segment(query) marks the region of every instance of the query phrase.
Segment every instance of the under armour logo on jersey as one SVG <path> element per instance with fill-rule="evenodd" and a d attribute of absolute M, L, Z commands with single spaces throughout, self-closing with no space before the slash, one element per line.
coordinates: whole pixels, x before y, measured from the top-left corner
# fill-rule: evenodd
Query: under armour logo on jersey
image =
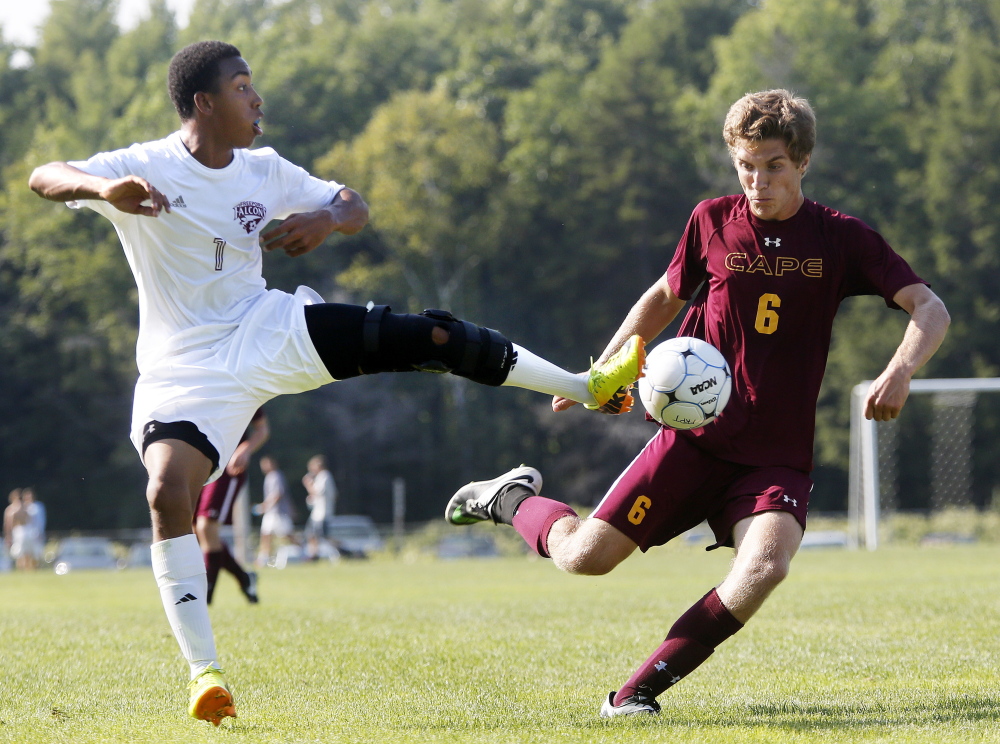
<path fill-rule="evenodd" d="M 175 601 L 175 606 L 180 604 L 197 600 L 197 597 L 190 593 L 186 593 L 185 595 L 180 598 L 176 603 Z"/>
<path fill-rule="evenodd" d="M 781 243 L 781 238 L 765 238 L 764 241 L 767 248 L 772 246 L 776 247 L 780 247 Z"/>
<path fill-rule="evenodd" d="M 671 675 L 671 678 L 669 682 L 670 685 L 676 684 L 682 678 L 670 672 L 665 662 L 659 661 L 654 667 L 656 670 L 661 672 L 665 671 Z"/>
<path fill-rule="evenodd" d="M 797 507 L 797 500 L 789 497 L 790 496 L 784 494 L 783 499 L 785 503 L 791 503 L 793 507 Z"/>
<path fill-rule="evenodd" d="M 174 208 L 186 208 L 187 206 L 182 196 L 180 194 L 177 198 L 170 202 L 170 206 Z"/>

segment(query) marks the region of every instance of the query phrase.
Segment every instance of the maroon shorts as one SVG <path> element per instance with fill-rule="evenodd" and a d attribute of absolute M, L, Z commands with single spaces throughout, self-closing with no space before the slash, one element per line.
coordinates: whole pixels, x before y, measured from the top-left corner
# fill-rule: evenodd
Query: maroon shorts
<path fill-rule="evenodd" d="M 222 474 L 218 479 L 207 485 L 201 491 L 194 517 L 202 516 L 218 521 L 223 524 L 232 525 L 232 506 L 247 478 L 246 471 L 237 476 L 233 476 L 224 470 Z"/>
<path fill-rule="evenodd" d="M 662 428 L 619 477 L 591 515 L 614 526 L 635 542 L 644 552 L 653 546 L 661 545 L 706 520 L 713 531 L 717 542 L 708 549 L 732 545 L 732 527 L 739 521 L 754 514 L 767 511 L 788 511 L 805 530 L 809 494 L 813 484 L 807 473 L 789 468 L 747 466 L 719 459 L 697 447 L 675 431 Z"/>

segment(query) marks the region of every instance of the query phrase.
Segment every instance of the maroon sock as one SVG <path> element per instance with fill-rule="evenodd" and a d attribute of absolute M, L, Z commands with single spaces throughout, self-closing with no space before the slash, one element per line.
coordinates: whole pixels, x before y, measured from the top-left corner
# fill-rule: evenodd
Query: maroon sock
<path fill-rule="evenodd" d="M 209 605 L 211 603 L 219 571 L 222 565 L 222 555 L 221 551 L 204 552 L 207 577 L 207 589 L 206 600 Z"/>
<path fill-rule="evenodd" d="M 220 551 L 221 559 L 221 568 L 226 570 L 236 577 L 241 587 L 245 588 L 249 585 L 250 581 L 249 575 L 235 559 L 230 552 L 227 545 L 224 542 Z"/>
<path fill-rule="evenodd" d="M 618 705 L 625 699 L 638 692 L 650 697 L 656 697 L 691 672 L 708 659 L 718 645 L 742 628 L 743 624 L 736 619 L 723 604 L 714 588 L 690 608 L 675 622 L 662 645 L 648 658 L 616 694 L 614 704 Z"/>
<path fill-rule="evenodd" d="M 528 545 L 541 557 L 550 557 L 547 548 L 547 539 L 550 529 L 557 520 L 566 516 L 577 516 L 575 512 L 564 503 L 538 496 L 532 496 L 522 501 L 512 519 L 512 525 L 525 540 Z"/>

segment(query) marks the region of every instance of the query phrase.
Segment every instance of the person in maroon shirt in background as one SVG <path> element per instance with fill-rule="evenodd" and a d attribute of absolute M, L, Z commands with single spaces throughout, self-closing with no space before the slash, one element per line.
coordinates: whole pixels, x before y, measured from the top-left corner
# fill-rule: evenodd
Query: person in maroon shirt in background
<path fill-rule="evenodd" d="M 601 358 L 611 355 L 632 333 L 652 341 L 690 300 L 692 304 L 678 333 L 703 339 L 722 350 L 733 372 L 733 392 L 727 408 L 715 421 L 696 431 L 676 431 L 661 427 L 585 521 L 563 503 L 540 497 L 541 474 L 524 465 L 489 481 L 474 482 L 460 489 L 448 504 L 446 518 L 455 525 L 485 520 L 512 525 L 534 550 L 571 574 L 605 575 L 633 552 L 664 543 L 707 519 L 719 546 L 731 546 L 736 554 L 727 577 L 674 622 L 665 640 L 618 691 L 612 691 L 602 704 L 601 717 L 659 713 L 656 697 L 702 664 L 720 643 L 741 629 L 785 576 L 803 535 L 810 490 L 816 403 L 829 349 L 833 319 L 844 297 L 874 293 L 911 316 L 900 346 L 867 393 L 866 416 L 881 422 L 897 417 L 907 398 L 911 378 L 937 350 L 951 321 L 943 303 L 877 233 L 862 222 L 804 198 L 801 187 L 815 141 L 815 117 L 807 101 L 781 89 L 745 95 L 730 108 L 723 133 L 744 193 L 705 201 L 695 208 L 667 271 L 633 306 Z M 553 410 L 567 410 L 573 402 L 555 397 Z"/>
<path fill-rule="evenodd" d="M 219 572 L 224 569 L 230 572 L 238 581 L 242 592 L 250 603 L 255 604 L 259 601 L 257 590 L 257 575 L 255 571 L 247 571 L 236 560 L 220 536 L 220 525 L 231 525 L 233 518 L 232 508 L 237 496 L 246 482 L 251 457 L 270 437 L 268 418 L 261 407 L 255 413 L 248 428 L 220 477 L 202 488 L 194 514 L 194 529 L 204 556 L 207 576 L 206 602 L 211 604 Z"/>

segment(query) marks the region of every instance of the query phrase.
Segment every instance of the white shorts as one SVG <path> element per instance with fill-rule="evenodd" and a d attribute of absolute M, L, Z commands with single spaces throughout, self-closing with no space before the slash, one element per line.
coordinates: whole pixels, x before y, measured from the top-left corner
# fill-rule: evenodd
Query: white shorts
<path fill-rule="evenodd" d="M 30 557 L 38 560 L 42 559 L 44 552 L 44 547 L 36 530 L 29 528 L 29 533 L 24 542 L 22 555 Z"/>
<path fill-rule="evenodd" d="M 11 541 L 10 554 L 12 558 L 17 559 L 31 554 L 28 551 L 31 543 L 29 530 L 27 526 L 21 525 L 14 525 L 11 531 Z"/>
<path fill-rule="evenodd" d="M 260 535 L 272 535 L 278 537 L 287 537 L 293 532 L 293 525 L 289 517 L 279 512 L 275 508 L 263 514 L 260 530 Z"/>
<path fill-rule="evenodd" d="M 231 457 L 257 409 L 274 397 L 311 390 L 333 381 L 309 337 L 303 308 L 319 297 L 311 290 L 301 287 L 295 295 L 272 289 L 250 310 L 234 333 L 223 343 L 208 349 L 196 349 L 168 357 L 140 376 L 135 389 L 130 439 L 142 457 L 143 426 L 150 421 L 170 422 L 191 421 L 204 434 L 219 453 L 219 467 L 210 476 L 209 483 L 219 476 Z"/>

